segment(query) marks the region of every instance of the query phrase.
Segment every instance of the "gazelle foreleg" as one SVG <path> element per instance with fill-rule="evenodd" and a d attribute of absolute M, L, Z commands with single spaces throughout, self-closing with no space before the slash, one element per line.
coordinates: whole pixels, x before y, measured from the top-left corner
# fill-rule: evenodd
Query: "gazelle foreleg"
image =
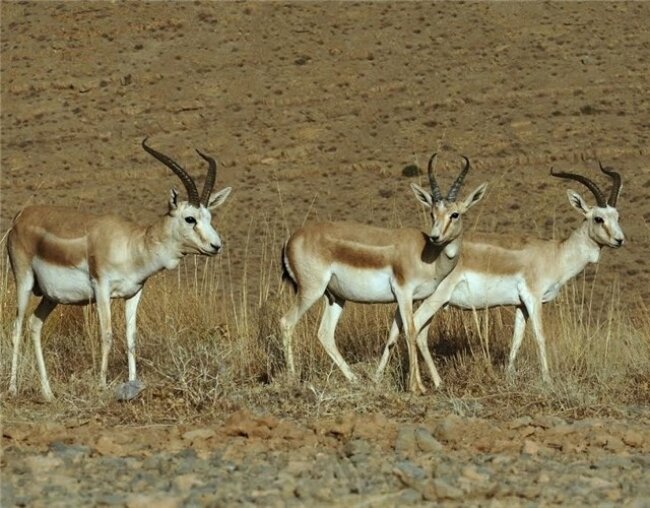
<path fill-rule="evenodd" d="M 418 391 L 426 394 L 426 390 L 421 380 L 416 343 L 416 329 L 413 317 L 413 303 L 412 292 L 394 286 L 393 289 L 395 297 L 398 303 L 400 316 L 406 338 L 409 358 L 409 389 L 412 393 Z"/>
<path fill-rule="evenodd" d="M 432 320 L 435 315 L 444 304 L 448 302 L 448 298 L 445 293 L 447 288 L 440 288 L 439 292 L 435 293 L 423 302 L 415 313 L 414 320 L 416 329 L 419 330 L 416 340 L 419 349 L 426 363 L 435 387 L 439 388 L 442 382 L 431 355 L 428 344 L 428 331 Z"/>
<path fill-rule="evenodd" d="M 135 354 L 136 350 L 136 315 L 139 302 L 142 295 L 142 289 L 125 301 L 126 334 L 128 363 L 129 377 L 129 381 L 134 381 L 137 379 L 136 366 L 136 358 Z"/>
<path fill-rule="evenodd" d="M 43 297 L 34 312 L 29 321 L 29 326 L 33 342 L 35 354 L 41 382 L 41 389 L 43 397 L 50 402 L 53 398 L 53 394 L 49 382 L 43 355 L 41 340 L 41 333 L 43 324 L 47 318 L 57 305 L 57 303 L 45 297 Z"/>
<path fill-rule="evenodd" d="M 97 284 L 95 288 L 95 293 L 100 329 L 102 358 L 101 362 L 100 379 L 100 386 L 104 388 L 107 386 L 107 381 L 108 359 L 113 340 L 111 319 L 110 294 L 108 289 L 101 285 Z"/>

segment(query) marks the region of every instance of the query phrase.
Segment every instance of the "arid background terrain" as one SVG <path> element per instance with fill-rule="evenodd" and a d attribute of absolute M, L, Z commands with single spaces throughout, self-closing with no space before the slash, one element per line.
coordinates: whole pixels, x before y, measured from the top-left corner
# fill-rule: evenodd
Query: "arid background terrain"
<path fill-rule="evenodd" d="M 648 142 L 650 127 L 650 2 L 529 3 L 229 3 L 197 2 L 1 2 L 1 247 L 14 215 L 27 203 L 49 203 L 78 207 L 79 214 L 113 212 L 146 224 L 165 212 L 170 187 L 181 187 L 176 177 L 139 147 L 143 138 L 179 162 L 202 182 L 205 167 L 194 148 L 212 154 L 219 162 L 217 187 L 232 186 L 235 191 L 214 218 L 226 248 L 216 260 L 187 258 L 178 270 L 156 276 L 147 284 L 139 314 L 138 372 L 148 388 L 133 402 L 121 403 L 97 387 L 99 342 L 95 310 L 59 307 L 44 328 L 45 356 L 57 401 L 42 403 L 29 337 L 23 340 L 18 398 L 7 398 L 14 305 L 13 281 L 4 254 L 0 266 L 0 378 L 2 418 L 2 505 L 59 506 L 102 504 L 135 506 L 224 505 L 228 504 L 385 506 L 437 502 L 464 505 L 570 504 L 647 506 L 650 502 L 650 260 L 650 172 Z M 621 250 L 604 249 L 598 267 L 588 267 L 545 312 L 553 385 L 542 385 L 532 336 L 526 337 L 514 381 L 502 371 L 512 331 L 512 310 L 441 313 L 429 339 L 445 385 L 422 397 L 405 393 L 406 354 L 397 354 L 381 384 L 371 382 L 391 321 L 392 306 L 347 306 L 337 336 L 341 351 L 364 381 L 350 386 L 328 359 L 315 337 L 320 308 L 314 308 L 296 332 L 300 382 L 285 378 L 277 322 L 293 296 L 280 282 L 280 247 L 290 231 L 309 219 L 347 219 L 378 225 L 427 227 L 426 218 L 408 185 L 425 179 L 402 174 L 408 164 L 423 167 L 432 151 L 439 151 L 438 180 L 447 187 L 465 154 L 473 161 L 464 192 L 489 181 L 488 197 L 467 215 L 468 230 L 528 233 L 548 238 L 566 236 L 582 219 L 567 202 L 565 188 L 575 188 L 593 204 L 589 191 L 549 176 L 549 167 L 587 174 L 608 190 L 597 159 L 621 172 L 625 184 L 618 205 L 627 242 Z M 127 378 L 121 303 L 116 303 L 110 378 L 113 387 Z"/>

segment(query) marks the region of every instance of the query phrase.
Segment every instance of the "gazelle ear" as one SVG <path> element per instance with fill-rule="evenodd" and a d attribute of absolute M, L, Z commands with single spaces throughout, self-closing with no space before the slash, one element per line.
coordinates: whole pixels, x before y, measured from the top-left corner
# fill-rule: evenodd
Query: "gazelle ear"
<path fill-rule="evenodd" d="M 482 200 L 485 195 L 488 185 L 487 183 L 483 183 L 478 187 L 464 200 L 463 205 L 463 212 L 467 211 L 481 200 Z"/>
<path fill-rule="evenodd" d="M 574 191 L 570 189 L 567 189 L 567 195 L 569 199 L 570 204 L 579 211 L 585 215 L 589 212 L 590 208 L 585 201 L 578 192 Z"/>
<path fill-rule="evenodd" d="M 433 208 L 433 198 L 431 194 L 415 183 L 411 183 L 411 187 L 417 199 L 423 204 L 428 207 Z"/>
<path fill-rule="evenodd" d="M 178 191 L 177 193 L 176 189 L 171 189 L 170 192 L 169 206 L 169 210 L 170 212 L 176 209 L 177 207 L 178 195 Z"/>
<path fill-rule="evenodd" d="M 223 204 L 228 197 L 232 190 L 232 187 L 227 187 L 219 191 L 212 193 L 209 199 L 207 208 L 211 209 L 211 210 Z"/>

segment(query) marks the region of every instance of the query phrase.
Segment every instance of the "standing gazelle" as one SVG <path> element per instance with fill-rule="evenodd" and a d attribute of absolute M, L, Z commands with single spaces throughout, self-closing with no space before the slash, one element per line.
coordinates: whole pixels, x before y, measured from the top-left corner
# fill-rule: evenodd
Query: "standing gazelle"
<path fill-rule="evenodd" d="M 320 297 L 325 296 L 325 308 L 318 334 L 318 338 L 332 359 L 350 381 L 355 381 L 356 377 L 337 349 L 335 341 L 335 329 L 346 300 L 364 303 L 385 303 L 397 301 L 399 310 L 396 315 L 405 326 L 410 361 L 409 386 L 411 391 L 425 391 L 420 376 L 415 346 L 416 330 L 413 324 L 413 301 L 428 297 L 456 265 L 462 241 L 462 215 L 484 196 L 487 184 L 480 185 L 465 201 L 457 203 L 456 198 L 470 166 L 469 160 L 464 157 L 465 165 L 444 198 L 433 175 L 432 165 L 436 154 L 429 159 L 428 171 L 431 193 L 413 183 L 411 187 L 419 201 L 429 208 L 433 224 L 430 235 L 413 228 L 387 229 L 355 223 L 333 222 L 318 223 L 302 227 L 289 238 L 283 249 L 283 261 L 284 275 L 293 281 L 297 294 L 297 301 L 281 320 L 286 362 L 291 375 L 295 374 L 292 346 L 292 332 L 299 319 Z"/>
<path fill-rule="evenodd" d="M 474 310 L 498 306 L 516 306 L 515 321 L 507 373 L 513 374 L 515 359 L 523 338 L 526 321 L 530 317 L 538 348 L 543 380 L 550 382 L 542 320 L 542 304 L 554 299 L 564 284 L 583 270 L 587 264 L 598 262 L 602 247 L 618 248 L 624 244 L 624 235 L 619 223 L 619 214 L 615 206 L 621 189 L 621 178 L 619 174 L 599 163 L 600 169 L 612 179 L 613 185 L 608 200 L 593 181 L 581 175 L 550 170 L 553 176 L 577 181 L 585 185 L 595 197 L 597 206 L 590 207 L 578 192 L 567 190 L 570 204 L 585 216 L 585 221 L 564 241 L 524 238 L 495 234 L 467 234 L 458 263 L 449 276 L 441 282 L 436 292 L 422 303 L 415 313 L 414 325 L 419 332 L 417 339 L 418 346 L 425 352 L 425 358 L 434 381 L 439 378 L 427 347 L 428 330 L 432 317 L 442 307 L 448 304 L 455 307 Z M 399 323 L 394 322 L 377 371 L 377 380 L 382 376 L 392 348 L 398 339 Z"/>
<path fill-rule="evenodd" d="M 175 189 L 171 189 L 168 214 L 148 226 L 142 226 L 114 215 L 90 215 L 79 209 L 48 206 L 31 206 L 24 209 L 16 216 L 8 236 L 8 252 L 16 283 L 17 309 L 13 332 L 13 351 L 10 386 L 10 394 L 17 394 L 17 366 L 24 319 L 30 292 L 43 297 L 29 321 L 41 382 L 42 395 L 49 401 L 53 398 L 42 353 L 41 330 L 44 322 L 57 304 L 82 304 L 97 302 L 102 344 L 100 382 L 105 388 L 109 352 L 112 342 L 110 300 L 117 297 L 125 300 L 126 335 L 128 350 L 129 381 L 136 381 L 135 345 L 136 313 L 144 284 L 149 277 L 164 269 L 174 269 L 185 254 L 216 255 L 223 243 L 211 223 L 211 210 L 223 203 L 231 192 L 231 187 L 212 193 L 216 177 L 215 159 L 196 151 L 208 164 L 208 171 L 202 194 L 199 196 L 195 182 L 185 170 L 170 158 L 147 146 L 146 139 L 141 143 L 145 150 L 168 167 L 180 178 L 188 193 L 188 201 L 181 201 Z"/>

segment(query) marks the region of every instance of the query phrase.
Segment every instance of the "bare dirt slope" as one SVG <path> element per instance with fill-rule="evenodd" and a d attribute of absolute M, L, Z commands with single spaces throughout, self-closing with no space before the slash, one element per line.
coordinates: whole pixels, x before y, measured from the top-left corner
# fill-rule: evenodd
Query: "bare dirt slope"
<path fill-rule="evenodd" d="M 3 4 L 2 77 L 2 230 L 26 202 L 60 203 L 147 219 L 164 212 L 168 188 L 179 182 L 138 146 L 144 137 L 201 176 L 203 167 L 193 148 L 206 150 L 220 161 L 219 185 L 232 185 L 237 190 L 219 222 L 233 258 L 240 257 L 249 219 L 278 216 L 292 229 L 308 216 L 343 218 L 382 224 L 396 219 L 415 226 L 422 221 L 401 169 L 412 161 L 423 165 L 431 151 L 439 150 L 449 171 L 458 168 L 458 154 L 468 154 L 475 168 L 467 186 L 486 180 L 491 184 L 489 197 L 475 214 L 479 230 L 533 231 L 542 235 L 563 234 L 580 219 L 565 201 L 566 184 L 548 176 L 549 167 L 589 172 L 604 185 L 596 169 L 596 157 L 622 171 L 626 185 L 619 205 L 630 242 L 624 250 L 604 255 L 602 275 L 616 274 L 623 285 L 647 298 L 649 282 L 645 256 L 649 246 L 647 194 L 650 187 L 647 153 L 650 100 L 648 95 L 649 37 L 644 27 L 649 8 L 646 3 L 586 4 L 478 4 L 463 6 L 441 3 L 322 4 L 98 3 Z"/>
<path fill-rule="evenodd" d="M 236 191 L 216 219 L 234 272 L 256 264 L 262 256 L 257 239 L 271 226 L 276 229 L 278 249 L 286 232 L 309 218 L 349 219 L 377 224 L 425 224 L 401 169 L 412 162 L 423 166 L 432 150 L 440 152 L 439 178 L 445 185 L 459 166 L 459 153 L 470 157 L 473 167 L 465 190 L 488 180 L 490 193 L 471 215 L 471 227 L 481 231 L 533 232 L 542 236 L 565 235 L 581 220 L 565 199 L 567 184 L 548 176 L 550 166 L 589 174 L 605 187 L 608 181 L 597 172 L 597 158 L 623 173 L 624 185 L 619 207 L 628 242 L 622 250 L 604 252 L 598 271 L 588 268 L 588 281 L 596 277 L 596 297 L 619 285 L 624 306 L 650 301 L 648 132 L 650 128 L 650 3 L 400 3 L 1 2 L 1 232 L 8 230 L 12 216 L 26 203 L 57 203 L 149 221 L 165 211 L 168 189 L 180 183 L 139 147 L 143 138 L 200 176 L 205 169 L 193 148 L 208 152 L 219 160 L 218 186 L 232 185 Z M 615 412 L 610 419 L 572 421 L 522 413 L 521 419 L 453 419 L 448 406 L 427 408 L 406 398 L 403 413 L 345 416 L 335 422 L 309 414 L 287 418 L 238 412 L 205 426 L 113 427 L 116 417 L 85 415 L 52 424 L 46 408 L 19 413 L 23 419 L 4 422 L 2 505 L 120 504 L 143 506 L 165 499 L 171 503 L 300 505 L 318 503 L 389 505 L 427 501 L 576 504 L 648 502 L 648 411 Z"/>

